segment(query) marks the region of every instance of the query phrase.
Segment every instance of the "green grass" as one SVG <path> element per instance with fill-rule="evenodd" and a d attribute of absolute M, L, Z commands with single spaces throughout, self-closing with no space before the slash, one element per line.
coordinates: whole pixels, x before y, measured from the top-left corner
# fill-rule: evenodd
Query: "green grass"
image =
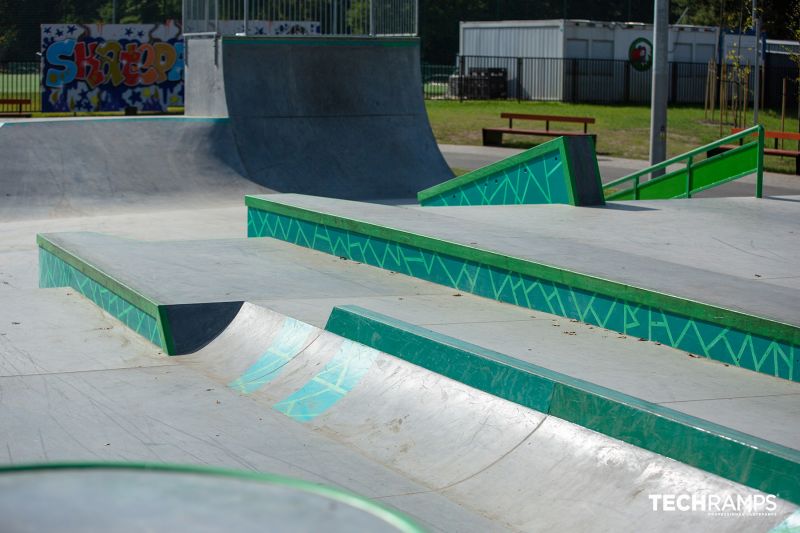
<path fill-rule="evenodd" d="M 478 145 L 482 144 L 481 131 L 482 127 L 498 127 L 507 126 L 507 121 L 499 118 L 501 112 L 581 116 L 595 117 L 597 123 L 589 126 L 589 132 L 597 134 L 597 152 L 601 155 L 644 160 L 648 159 L 650 111 L 649 107 L 641 106 L 574 104 L 555 102 L 478 101 L 452 101 L 430 100 L 425 103 L 437 142 L 447 144 Z M 722 134 L 718 123 L 705 119 L 702 107 L 675 106 L 669 109 L 667 147 L 669 156 L 678 155 L 728 135 L 732 125 L 723 125 Z M 794 159 L 767 156 L 764 161 L 767 170 L 794 174 L 795 165 Z M 549 138 L 505 135 L 504 144 L 510 147 L 526 148 L 545 141 Z M 761 111 L 758 117 L 768 130 L 780 130 L 780 117 L 771 111 Z M 558 129 L 582 131 L 582 125 L 550 124 Z M 785 130 L 798 132 L 798 119 L 787 119 Z M 796 143 L 786 143 L 786 149 L 797 149 Z M 543 123 L 530 122 L 532 128 L 544 127 Z"/>

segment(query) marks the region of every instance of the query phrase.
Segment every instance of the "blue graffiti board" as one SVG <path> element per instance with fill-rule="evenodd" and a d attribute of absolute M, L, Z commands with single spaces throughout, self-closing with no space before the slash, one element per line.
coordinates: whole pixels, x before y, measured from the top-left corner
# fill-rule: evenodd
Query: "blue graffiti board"
<path fill-rule="evenodd" d="M 180 24 L 170 22 L 163 24 L 116 24 L 112 25 L 48 24 L 41 25 L 42 81 L 42 111 L 47 112 L 72 112 L 117 111 L 130 107 L 143 111 L 165 111 L 172 106 L 183 106 L 184 90 L 184 45 Z"/>

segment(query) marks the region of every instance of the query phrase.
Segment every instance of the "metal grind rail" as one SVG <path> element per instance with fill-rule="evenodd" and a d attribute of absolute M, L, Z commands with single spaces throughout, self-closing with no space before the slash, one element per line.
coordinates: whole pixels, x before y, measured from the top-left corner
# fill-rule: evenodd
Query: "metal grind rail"
<path fill-rule="evenodd" d="M 606 200 L 672 199 L 677 198 L 689 198 L 698 193 L 752 174 L 756 174 L 756 198 L 762 198 L 763 183 L 764 126 L 758 125 L 729 136 L 605 184 L 603 188 Z M 668 167 L 676 164 L 684 164 L 683 168 L 667 172 L 662 175 L 643 182 L 642 178 L 660 171 L 667 171 Z M 724 147 L 740 140 L 741 144 L 733 148 Z M 753 135 L 757 135 L 757 139 L 744 142 Z M 725 151 L 717 153 L 721 149 Z"/>

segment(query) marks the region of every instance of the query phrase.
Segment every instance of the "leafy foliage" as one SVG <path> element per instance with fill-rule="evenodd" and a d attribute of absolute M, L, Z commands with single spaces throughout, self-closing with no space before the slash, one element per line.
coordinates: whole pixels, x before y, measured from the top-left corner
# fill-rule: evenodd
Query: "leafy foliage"
<path fill-rule="evenodd" d="M 420 30 L 424 60 L 431 63 L 451 63 L 458 50 L 459 21 L 572 18 L 582 19 L 650 22 L 653 14 L 651 1 L 617 0 L 420 0 Z M 39 24 L 64 22 L 77 23 L 112 22 L 112 0 L 0 0 L 0 58 L 34 59 L 39 45 Z M 749 20 L 750 0 L 671 0 L 673 23 L 685 11 L 686 15 L 680 22 L 689 24 L 716 25 L 722 23 L 725 28 L 738 28 L 740 19 Z M 116 0 L 116 21 L 124 23 L 154 23 L 172 19 L 181 19 L 181 0 Z M 800 20 L 788 24 L 787 15 L 798 10 L 799 0 L 758 0 L 761 6 L 762 28 L 771 38 L 796 39 Z M 357 0 L 348 14 L 349 19 L 362 19 L 367 0 Z"/>

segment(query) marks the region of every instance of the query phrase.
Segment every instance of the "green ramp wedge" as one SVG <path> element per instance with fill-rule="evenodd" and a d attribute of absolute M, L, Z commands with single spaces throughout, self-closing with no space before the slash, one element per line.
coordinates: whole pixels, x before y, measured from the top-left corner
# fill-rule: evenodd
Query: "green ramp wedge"
<path fill-rule="evenodd" d="M 566 204 L 578 206 L 600 205 L 604 204 L 601 180 L 592 136 L 560 137 L 521 153 L 418 192 L 418 202 L 423 206 L 503 205 L 516 204 Z"/>

